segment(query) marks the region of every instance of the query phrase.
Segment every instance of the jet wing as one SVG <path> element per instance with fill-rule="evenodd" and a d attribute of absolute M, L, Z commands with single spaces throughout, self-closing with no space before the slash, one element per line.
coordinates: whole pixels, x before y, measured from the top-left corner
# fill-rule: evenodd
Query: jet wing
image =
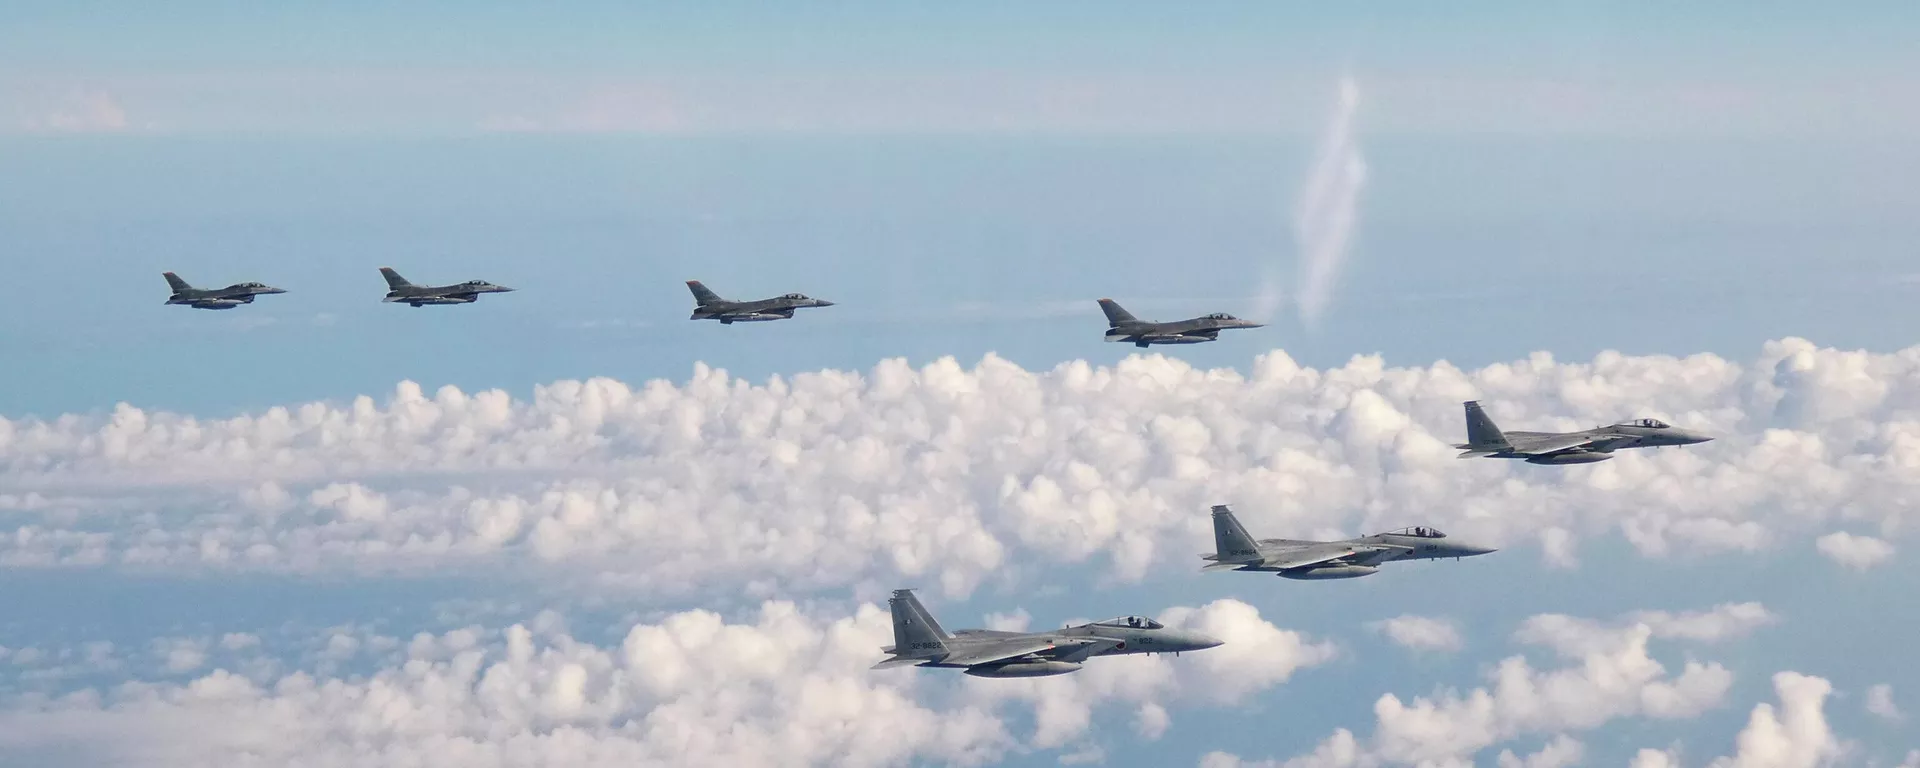
<path fill-rule="evenodd" d="M 1341 543 L 1326 543 L 1307 545 L 1278 552 L 1265 556 L 1263 561 L 1257 564 L 1265 568 L 1290 569 L 1314 565 L 1351 556 L 1363 552 L 1378 551 L 1380 547 L 1366 546 L 1357 546 Z"/>
<path fill-rule="evenodd" d="M 1399 554 L 1412 551 L 1412 547 L 1388 545 L 1369 545 L 1355 548 L 1359 551 L 1347 561 L 1355 565 L 1377 565 Z"/>
<path fill-rule="evenodd" d="M 922 664 L 930 660 L 923 658 L 905 658 L 895 657 L 882 660 L 869 668 L 872 669 L 881 669 Z"/>
<path fill-rule="evenodd" d="M 1060 643 L 1062 650 L 1050 656 L 1053 660 L 1080 663 L 1095 655 L 1124 646 L 1125 642 L 1119 639 L 1109 638 L 1086 638 L 1068 649 L 1064 642 Z"/>
<path fill-rule="evenodd" d="M 1056 644 L 1052 639 L 1044 637 L 1014 638 L 996 642 L 963 647 L 952 652 L 939 662 L 944 665 L 973 666 L 1002 661 L 1056 648 Z"/>
<path fill-rule="evenodd" d="M 1562 435 L 1545 435 L 1516 438 L 1509 434 L 1513 453 L 1536 455 L 1549 454 L 1586 446 L 1596 441 L 1593 436 L 1582 434 L 1564 434 Z"/>
<path fill-rule="evenodd" d="M 994 638 L 1029 637 L 1030 633 L 982 629 L 962 629 L 951 632 L 954 637 L 981 637 Z"/>

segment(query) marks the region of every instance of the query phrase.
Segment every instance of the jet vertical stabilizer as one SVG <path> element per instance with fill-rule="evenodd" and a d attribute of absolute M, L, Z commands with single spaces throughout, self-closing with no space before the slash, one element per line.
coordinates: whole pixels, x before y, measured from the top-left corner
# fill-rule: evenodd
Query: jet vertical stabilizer
<path fill-rule="evenodd" d="M 1137 318 L 1114 301 L 1110 299 L 1102 298 L 1098 302 L 1110 323 L 1110 327 L 1116 327 L 1126 323 L 1138 322 Z"/>
<path fill-rule="evenodd" d="M 193 290 L 192 286 L 171 271 L 162 273 L 169 284 L 172 291 L 176 294 Z"/>
<path fill-rule="evenodd" d="M 389 267 L 382 267 L 378 269 L 389 285 L 391 289 L 399 289 L 413 286 L 413 284 Z"/>
<path fill-rule="evenodd" d="M 1240 563 L 1259 559 L 1259 547 L 1257 542 L 1240 523 L 1227 505 L 1217 505 L 1212 508 L 1212 517 L 1216 542 L 1216 553 L 1214 559 L 1223 563 Z"/>
<path fill-rule="evenodd" d="M 1464 405 L 1468 442 L 1454 447 L 1475 451 L 1496 451 L 1508 449 L 1512 447 L 1507 437 L 1487 415 L 1477 401 L 1466 401 Z"/>
<path fill-rule="evenodd" d="M 723 302 L 724 300 L 697 280 L 692 280 L 685 282 L 696 300 L 697 304 L 703 306 Z"/>
<path fill-rule="evenodd" d="M 893 623 L 895 642 L 892 652 L 898 657 L 938 657 L 947 655 L 948 649 L 946 642 L 950 637 L 920 603 L 910 589 L 895 590 L 889 602 Z"/>

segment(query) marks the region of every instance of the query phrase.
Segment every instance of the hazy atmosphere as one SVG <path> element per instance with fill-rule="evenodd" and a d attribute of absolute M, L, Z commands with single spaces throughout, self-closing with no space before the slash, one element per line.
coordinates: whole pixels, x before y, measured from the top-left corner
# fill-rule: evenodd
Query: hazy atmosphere
<path fill-rule="evenodd" d="M 1903 662 L 1916 621 L 1908 510 L 1920 509 L 1920 291 L 1920 15 L 1902 3 L 1815 6 L 1391 3 L 1362 9 L 1274 3 L 666 4 L 75 4 L 26 1 L 0 17 L 0 257 L 14 291 L 0 307 L 0 764 L 63 766 L 1041 765 L 1671 767 L 1920 766 L 1920 671 Z M 1040 631 L 1130 613 L 1223 641 L 1196 653 L 1101 657 L 1056 678 L 983 679 L 945 668 L 870 669 L 894 640 L 888 595 L 909 587 L 945 627 Z M 1263 572 L 1199 573 L 1223 503 L 1260 539 L 1336 539 L 1424 525 L 1498 550 L 1482 557 L 1386 564 L 1368 578 L 1303 582 Z M 1465 400 L 1479 400 L 1505 430 L 1570 431 L 1647 417 L 1715 438 L 1568 467 L 1459 457 Z M 1156 322 L 1224 312 L 1264 325 L 1168 347 L 1105 342 L 1101 297 Z M 798 292 L 831 302 L 777 322 L 696 322 L 687 280 L 742 301 Z M 426 287 L 484 280 L 516 289 L 448 307 L 388 301 L 382 266 Z M 287 290 L 222 312 L 170 305 L 166 271 L 202 289 L 255 281 Z"/>

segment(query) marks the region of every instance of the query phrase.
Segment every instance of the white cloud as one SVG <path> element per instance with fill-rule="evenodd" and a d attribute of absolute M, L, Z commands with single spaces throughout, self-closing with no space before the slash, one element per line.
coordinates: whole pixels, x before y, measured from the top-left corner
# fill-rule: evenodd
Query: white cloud
<path fill-rule="evenodd" d="M 1539 532 L 1543 561 L 1550 566 L 1563 569 L 1573 569 L 1578 567 L 1578 557 L 1576 552 L 1574 535 L 1569 531 L 1557 526 L 1549 526 Z"/>
<path fill-rule="evenodd" d="M 1395 643 L 1410 649 L 1424 651 L 1456 651 L 1463 647 L 1463 641 L 1457 628 L 1452 621 L 1446 619 L 1411 615 L 1403 615 L 1393 618 L 1372 622 L 1368 626 L 1375 631 L 1383 634 Z"/>
<path fill-rule="evenodd" d="M 1758 704 L 1752 712 L 1748 725 L 1736 738 L 1736 752 L 1732 757 L 1716 759 L 1711 765 L 1715 768 L 1810 768 L 1831 764 L 1842 753 L 1842 746 L 1830 729 L 1824 717 L 1823 705 L 1832 688 L 1826 679 L 1782 671 L 1774 676 L 1773 683 L 1781 704 L 1778 709 L 1767 703 Z"/>
<path fill-rule="evenodd" d="M 154 654 L 161 659 L 165 670 L 170 673 L 185 673 L 200 669 L 207 661 L 207 643 L 203 640 L 192 638 L 165 638 L 155 641 L 152 647 Z"/>
<path fill-rule="evenodd" d="M 47 696 L 12 697 L 0 706 L 0 749 L 51 749 L 103 763 L 136 759 L 142 765 L 296 764 L 305 766 L 460 765 L 877 765 L 991 762 L 1013 750 L 1062 749 L 1087 738 L 1096 712 L 1130 713 L 1136 731 L 1149 740 L 1166 733 L 1177 708 L 1229 705 L 1332 653 L 1267 623 L 1247 605 L 1226 599 L 1200 607 L 1171 609 L 1163 618 L 1171 626 L 1204 629 L 1238 644 L 1267 643 L 1241 652 L 1252 681 L 1238 667 L 1198 663 L 1226 646 L 1180 657 L 1134 656 L 1095 659 L 1076 675 L 1040 680 L 979 680 L 949 670 L 869 669 L 893 637 L 885 610 L 864 604 L 848 617 L 814 619 L 787 602 L 766 602 L 750 622 L 732 622 L 698 609 L 632 625 L 621 640 L 602 645 L 575 638 L 556 614 L 499 629 L 464 628 L 397 641 L 358 628 L 333 629 L 309 637 L 308 665 L 290 671 L 270 664 L 205 667 L 204 651 L 214 638 L 170 638 L 154 644 L 156 653 L 188 648 L 201 652 L 193 679 L 176 682 L 136 682 Z M 1006 710 L 1029 701 L 1036 727 L 1032 735 L 1016 734 Z M 343 654 L 369 665 L 346 675 L 330 671 Z M 257 636 L 229 634 L 220 643 L 252 652 Z M 1062 759 L 1099 758 L 1097 747 L 1061 754 Z"/>
<path fill-rule="evenodd" d="M 1732 674 L 1719 664 L 1688 661 L 1678 674 L 1671 674 L 1648 654 L 1648 642 L 1656 633 L 1648 623 L 1638 623 L 1576 644 L 1540 627 L 1553 623 L 1534 618 L 1515 634 L 1525 642 L 1547 642 L 1563 653 L 1569 665 L 1558 669 L 1536 669 L 1521 655 L 1498 662 L 1487 686 L 1462 693 L 1447 689 L 1407 701 L 1392 693 L 1382 695 L 1374 705 L 1376 721 L 1372 736 L 1363 740 L 1343 727 L 1324 739 L 1312 753 L 1285 761 L 1286 768 L 1356 768 L 1391 764 L 1466 765 L 1480 750 L 1530 734 L 1553 735 L 1553 740 L 1541 751 L 1523 758 L 1509 753 L 1500 758 L 1503 765 L 1561 765 L 1579 762 L 1584 750 L 1567 733 L 1593 729 L 1620 718 L 1690 719 L 1720 704 L 1732 682 Z M 1239 766 L 1238 757 L 1221 753 L 1204 757 L 1203 765 Z M 1668 636 L 1695 637 L 1699 632 L 1675 629 Z"/>
<path fill-rule="evenodd" d="M 1867 712 L 1887 722 L 1898 722 L 1904 719 L 1904 715 L 1893 699 L 1893 693 L 1891 685 L 1882 683 L 1871 686 L 1867 692 L 1864 707 Z"/>
<path fill-rule="evenodd" d="M 689 382 L 564 381 L 537 388 L 531 399 L 401 384 L 387 402 L 312 403 L 217 420 L 120 406 L 108 414 L 0 421 L 0 505 L 14 510 L 0 530 L 0 565 L 125 564 L 147 568 L 373 573 L 469 568 L 570 570 L 627 591 L 712 589 L 765 597 L 783 590 L 851 587 L 869 597 L 904 580 L 958 596 L 993 578 L 1017 583 L 1039 567 L 1093 561 L 1118 580 L 1140 580 L 1152 567 L 1187 566 L 1211 543 L 1204 510 L 1228 500 L 1258 536 L 1374 531 L 1423 522 L 1495 546 L 1542 539 L 1549 559 L 1572 565 L 1574 542 L 1617 531 L 1648 557 L 1764 549 L 1826 527 L 1834 518 L 1895 520 L 1919 502 L 1907 489 L 1920 462 L 1920 348 L 1890 355 L 1824 350 L 1790 339 L 1773 343 L 1748 367 L 1705 355 L 1682 358 L 1602 354 L 1590 363 L 1561 363 L 1544 354 L 1467 373 L 1447 364 L 1395 369 L 1367 356 L 1332 370 L 1303 369 L 1279 351 L 1262 356 L 1248 373 L 1197 369 L 1161 355 L 1134 356 L 1104 369 L 1080 361 L 1033 373 L 991 356 L 970 370 L 946 359 L 915 369 L 895 359 L 864 373 L 824 371 L 752 385 L 700 365 Z M 1566 429 L 1648 414 L 1721 435 L 1713 444 L 1626 452 L 1601 465 L 1556 468 L 1454 459 L 1462 399 L 1481 398 L 1508 428 Z"/>
<path fill-rule="evenodd" d="M 1623 637 L 1642 631 L 1655 638 L 1713 642 L 1744 636 L 1757 628 L 1776 622 L 1778 618 L 1758 602 L 1719 605 L 1708 611 L 1693 612 L 1639 611 L 1608 623 L 1560 614 L 1542 614 L 1528 618 L 1515 633 L 1515 638 L 1522 642 L 1548 646 L 1567 658 L 1579 658 L 1617 646 Z"/>
<path fill-rule="evenodd" d="M 1816 548 L 1821 554 L 1846 567 L 1862 571 L 1875 567 L 1892 556 L 1895 550 L 1892 545 L 1878 538 L 1856 535 L 1837 531 L 1818 538 Z"/>
<path fill-rule="evenodd" d="M 1630 768 L 1680 768 L 1680 764 L 1677 754 L 1669 750 L 1641 749 L 1630 763 Z"/>
<path fill-rule="evenodd" d="M 1537 752 L 1521 757 L 1510 751 L 1502 751 L 1497 759 L 1498 768 L 1561 768 L 1581 764 L 1584 756 L 1584 746 L 1578 741 L 1564 735 L 1556 737 Z"/>
<path fill-rule="evenodd" d="M 1171 723 L 1170 716 L 1166 709 L 1159 704 L 1152 702 L 1141 703 L 1136 715 L 1135 731 L 1144 738 L 1150 740 L 1157 740 L 1165 734 Z"/>

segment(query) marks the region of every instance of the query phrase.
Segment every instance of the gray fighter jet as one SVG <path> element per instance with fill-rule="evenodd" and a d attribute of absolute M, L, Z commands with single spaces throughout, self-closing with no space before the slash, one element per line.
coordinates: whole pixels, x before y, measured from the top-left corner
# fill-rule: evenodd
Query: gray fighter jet
<path fill-rule="evenodd" d="M 1045 632 L 1027 633 L 965 628 L 949 635 L 923 607 L 910 589 L 900 589 L 889 599 L 896 644 L 881 649 L 892 656 L 872 666 L 876 669 L 904 666 L 959 668 L 969 675 L 994 678 L 1050 676 L 1078 671 L 1086 659 L 1096 656 L 1194 651 L 1220 646 L 1222 641 L 1200 633 L 1167 628 L 1150 618 L 1128 616 Z"/>
<path fill-rule="evenodd" d="M 1219 330 L 1226 329 L 1264 327 L 1260 324 L 1240 319 L 1225 313 L 1216 313 L 1183 321 L 1161 322 L 1141 321 L 1111 299 L 1101 298 L 1098 302 L 1109 321 L 1110 326 L 1103 340 L 1110 342 L 1130 342 L 1141 349 L 1153 344 L 1189 344 L 1216 341 Z"/>
<path fill-rule="evenodd" d="M 1671 426 L 1656 419 L 1644 418 L 1570 433 L 1502 432 L 1485 413 L 1477 401 L 1464 402 L 1468 442 L 1453 446 L 1463 450 L 1459 458 L 1489 457 L 1493 458 L 1522 459 L 1529 463 L 1555 465 L 1592 463 L 1611 459 L 1613 451 L 1626 448 L 1688 445 L 1710 441 L 1711 437 Z"/>
<path fill-rule="evenodd" d="M 172 292 L 165 305 L 185 305 L 195 308 L 217 310 L 231 309 L 244 304 L 251 304 L 257 295 L 286 293 L 286 290 L 255 282 L 238 283 L 222 288 L 196 289 L 172 272 L 164 272 L 163 275 L 169 284 Z"/>
<path fill-rule="evenodd" d="M 1217 553 L 1200 557 L 1211 562 L 1202 571 L 1228 570 L 1273 572 L 1284 578 L 1306 580 L 1357 578 L 1375 573 L 1381 564 L 1394 561 L 1469 557 L 1497 551 L 1492 548 L 1476 546 L 1449 539 L 1437 529 L 1422 526 L 1338 541 L 1321 541 L 1274 539 L 1254 540 L 1226 505 L 1211 507 Z"/>
<path fill-rule="evenodd" d="M 795 309 L 800 308 L 834 306 L 833 302 L 811 298 L 799 293 L 792 293 L 773 298 L 754 301 L 730 301 L 720 297 L 697 280 L 691 280 L 686 283 L 698 303 L 690 320 L 717 319 L 723 324 L 791 319 Z"/>
<path fill-rule="evenodd" d="M 475 302 L 480 294 L 510 292 L 514 289 L 480 280 L 473 280 L 458 284 L 442 286 L 422 286 L 413 284 L 389 267 L 379 268 L 390 288 L 383 301 L 389 303 L 405 303 L 412 306 L 464 304 Z"/>

